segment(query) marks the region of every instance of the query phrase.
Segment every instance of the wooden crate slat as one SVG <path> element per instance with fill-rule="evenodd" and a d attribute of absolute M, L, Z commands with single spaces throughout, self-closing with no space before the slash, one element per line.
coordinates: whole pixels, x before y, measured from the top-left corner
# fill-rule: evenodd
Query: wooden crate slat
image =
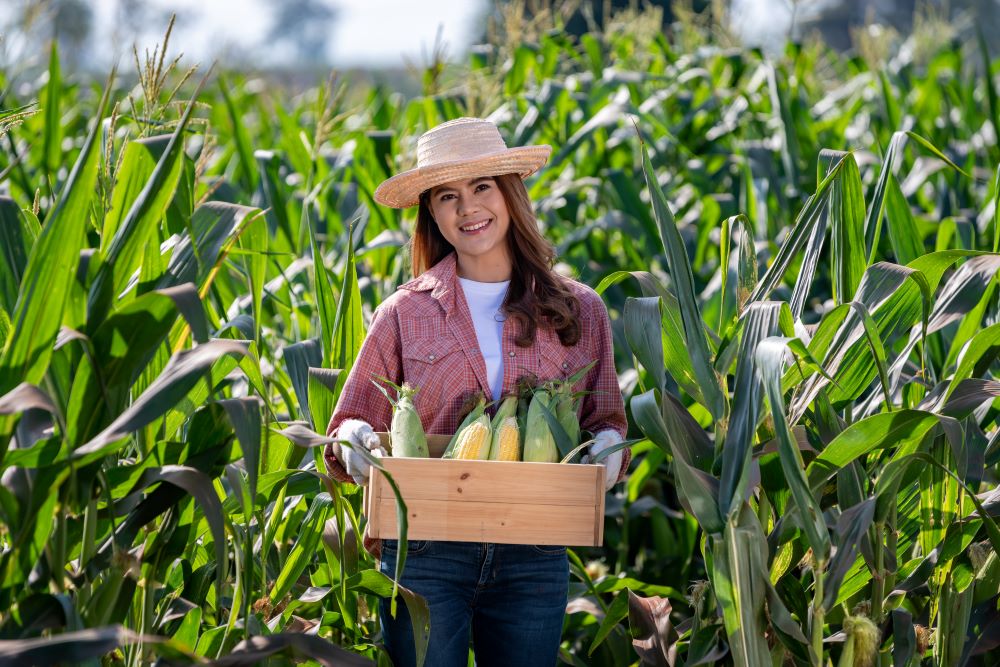
<path fill-rule="evenodd" d="M 443 500 L 418 499 L 408 501 L 409 539 L 441 539 L 442 534 L 452 541 L 489 542 L 498 543 L 581 546 L 595 544 L 596 507 L 584 508 L 578 506 L 514 504 L 508 505 L 470 501 L 457 503 Z M 395 506 L 392 499 L 383 497 L 376 511 L 380 517 L 390 518 L 380 522 L 378 533 L 371 536 L 394 540 L 398 535 L 395 519 Z"/>
<path fill-rule="evenodd" d="M 427 499 L 467 501 L 529 503 L 527 504 L 594 506 L 594 483 L 602 478 L 603 470 L 601 466 L 488 461 L 440 460 L 397 458 L 384 460 L 383 464 L 393 477 L 405 499 Z M 391 495 L 391 489 L 384 489 L 380 495 Z M 386 484 L 380 474 L 379 484 Z"/>

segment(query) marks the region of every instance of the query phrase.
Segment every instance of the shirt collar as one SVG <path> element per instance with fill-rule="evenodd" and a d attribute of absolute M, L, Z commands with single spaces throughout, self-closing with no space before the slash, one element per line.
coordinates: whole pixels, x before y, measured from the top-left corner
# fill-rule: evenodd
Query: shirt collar
<path fill-rule="evenodd" d="M 399 287 L 413 292 L 430 291 L 432 297 L 439 300 L 450 292 L 457 279 L 457 261 L 455 253 L 451 252 L 431 268 L 412 280 Z"/>

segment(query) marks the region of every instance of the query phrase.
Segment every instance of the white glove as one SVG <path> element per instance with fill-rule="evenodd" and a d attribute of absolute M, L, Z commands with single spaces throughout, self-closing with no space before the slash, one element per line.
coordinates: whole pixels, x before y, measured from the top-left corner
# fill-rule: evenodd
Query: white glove
<path fill-rule="evenodd" d="M 338 428 L 337 435 L 338 439 L 350 441 L 355 447 L 367 449 L 373 457 L 380 458 L 386 455 L 379 438 L 368 423 L 360 420 L 349 419 L 343 421 Z M 342 446 L 338 442 L 333 445 L 334 454 L 357 484 L 362 485 L 367 484 L 371 466 L 367 460 L 350 447 Z"/>
<path fill-rule="evenodd" d="M 589 454 L 583 457 L 581 462 L 585 463 L 598 454 L 622 441 L 621 437 L 615 430 L 604 430 L 595 435 L 594 442 L 588 449 Z M 622 449 L 605 456 L 598 464 L 605 466 L 605 487 L 606 491 L 610 490 L 615 484 L 621 471 L 623 456 Z"/>

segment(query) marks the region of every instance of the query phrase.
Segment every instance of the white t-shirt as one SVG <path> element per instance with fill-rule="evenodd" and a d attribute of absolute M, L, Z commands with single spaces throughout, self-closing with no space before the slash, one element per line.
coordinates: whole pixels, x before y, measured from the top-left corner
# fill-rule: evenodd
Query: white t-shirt
<path fill-rule="evenodd" d="M 480 349 L 484 358 L 488 380 L 493 400 L 499 398 L 503 383 L 503 374 L 502 337 L 504 316 L 501 312 L 501 307 L 509 285 L 509 281 L 490 283 L 478 282 L 459 277 L 460 282 L 469 308 Z"/>

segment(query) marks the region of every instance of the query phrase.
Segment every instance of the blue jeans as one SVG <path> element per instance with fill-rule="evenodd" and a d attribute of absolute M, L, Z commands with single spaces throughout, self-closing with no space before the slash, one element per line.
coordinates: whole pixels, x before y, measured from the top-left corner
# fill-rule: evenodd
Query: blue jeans
<path fill-rule="evenodd" d="M 568 592 L 568 562 L 565 547 L 410 540 L 401 584 L 424 597 L 430 608 L 431 627 L 425 666 L 430 667 L 467 667 L 470 631 L 477 667 L 552 667 L 556 664 Z M 379 609 L 385 646 L 396 667 L 416 665 L 412 626 L 405 604 L 399 598 L 396 619 L 390 616 L 388 599 L 381 599 Z M 382 548 L 381 571 L 392 578 L 395 569 L 397 546 L 396 540 L 384 540 Z"/>

